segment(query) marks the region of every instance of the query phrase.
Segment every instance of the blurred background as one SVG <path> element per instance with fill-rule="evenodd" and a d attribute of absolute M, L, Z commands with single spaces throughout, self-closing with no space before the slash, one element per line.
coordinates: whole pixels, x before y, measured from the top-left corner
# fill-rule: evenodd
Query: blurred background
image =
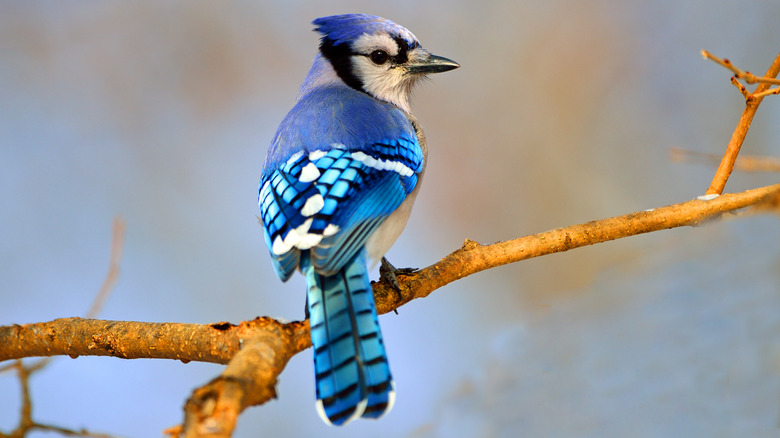
<path fill-rule="evenodd" d="M 102 283 L 109 260 L 112 219 L 118 214 L 128 223 L 120 279 L 99 318 L 104 319 L 200 323 L 247 320 L 263 314 L 292 320 L 303 318 L 304 284 L 299 275 L 285 285 L 274 274 L 257 220 L 256 195 L 262 161 L 275 128 L 292 105 L 318 44 L 310 20 L 335 13 L 362 12 L 384 16 L 410 28 L 430 51 L 460 61 L 462 69 L 433 77 L 417 91 L 413 106 L 427 133 L 430 153 L 425 183 L 409 225 L 387 257 L 398 266 L 426 267 L 460 246 L 465 238 L 488 243 L 568 225 L 689 200 L 707 190 L 715 166 L 671 162 L 670 147 L 721 155 L 745 103 L 724 69 L 700 57 L 703 48 L 762 74 L 780 50 L 780 2 L 676 1 L 429 1 L 343 2 L 162 2 L 142 1 L 2 2 L 0 10 L 0 325 L 84 315 Z M 294 357 L 280 379 L 278 400 L 242 414 L 235 436 L 404 437 L 601 437 L 778 436 L 780 419 L 780 224 L 776 215 L 763 215 L 649 234 L 509 265 L 459 281 L 380 318 L 399 395 L 394 410 L 380 421 L 357 421 L 344 428 L 326 427 L 315 413 L 311 352 Z M 35 418 L 41 422 L 131 437 L 153 437 L 182 420 L 182 405 L 193 389 L 220 373 L 222 366 L 170 361 L 85 357 L 57 359 L 32 379 Z M 780 97 L 770 97 L 762 104 L 743 149 L 744 154 L 780 156 Z M 20 388 L 13 374 L 0 375 L 0 431 L 16 427 Z M 778 182 L 777 174 L 734 174 L 726 189 L 733 192 Z"/>

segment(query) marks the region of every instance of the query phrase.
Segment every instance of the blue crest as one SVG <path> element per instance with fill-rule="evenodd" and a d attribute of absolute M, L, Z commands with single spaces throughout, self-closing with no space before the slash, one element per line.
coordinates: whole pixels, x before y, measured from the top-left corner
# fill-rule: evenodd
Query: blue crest
<path fill-rule="evenodd" d="M 404 39 L 410 47 L 414 46 L 418 44 L 417 39 L 409 30 L 391 21 L 381 17 L 363 14 L 345 14 L 323 17 L 316 19 L 311 23 L 315 25 L 315 30 L 323 35 L 323 37 L 332 41 L 336 45 L 347 43 L 355 40 L 363 34 L 369 34 L 386 33 Z"/>

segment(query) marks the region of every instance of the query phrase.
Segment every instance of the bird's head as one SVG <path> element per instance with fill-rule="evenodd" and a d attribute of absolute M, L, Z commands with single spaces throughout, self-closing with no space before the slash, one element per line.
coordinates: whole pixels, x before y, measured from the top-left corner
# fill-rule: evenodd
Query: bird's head
<path fill-rule="evenodd" d="M 319 18 L 313 21 L 316 31 L 322 34 L 319 54 L 328 61 L 339 78 L 349 86 L 384 101 L 392 103 L 409 112 L 409 97 L 414 84 L 421 78 L 428 74 L 448 71 L 459 67 L 458 63 L 447 58 L 436 56 L 423 49 L 415 36 L 407 29 L 393 22 L 380 17 L 360 14 L 346 14 Z"/>

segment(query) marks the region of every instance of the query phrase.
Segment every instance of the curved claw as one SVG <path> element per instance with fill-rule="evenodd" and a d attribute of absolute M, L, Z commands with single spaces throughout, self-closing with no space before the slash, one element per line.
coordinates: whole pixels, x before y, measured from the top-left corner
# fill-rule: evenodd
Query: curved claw
<path fill-rule="evenodd" d="M 401 290 L 397 275 L 410 275 L 420 270 L 417 268 L 397 268 L 393 265 L 384 257 L 381 260 L 379 271 L 380 275 L 380 279 L 388 283 L 397 291 Z"/>

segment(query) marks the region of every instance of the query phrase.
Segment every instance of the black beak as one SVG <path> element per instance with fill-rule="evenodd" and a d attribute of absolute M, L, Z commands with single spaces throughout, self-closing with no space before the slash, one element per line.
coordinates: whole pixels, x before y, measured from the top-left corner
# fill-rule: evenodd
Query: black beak
<path fill-rule="evenodd" d="M 420 62 L 410 64 L 406 66 L 407 72 L 414 74 L 424 74 L 445 72 L 461 67 L 458 63 L 450 59 L 434 55 L 430 55 L 428 59 Z"/>

